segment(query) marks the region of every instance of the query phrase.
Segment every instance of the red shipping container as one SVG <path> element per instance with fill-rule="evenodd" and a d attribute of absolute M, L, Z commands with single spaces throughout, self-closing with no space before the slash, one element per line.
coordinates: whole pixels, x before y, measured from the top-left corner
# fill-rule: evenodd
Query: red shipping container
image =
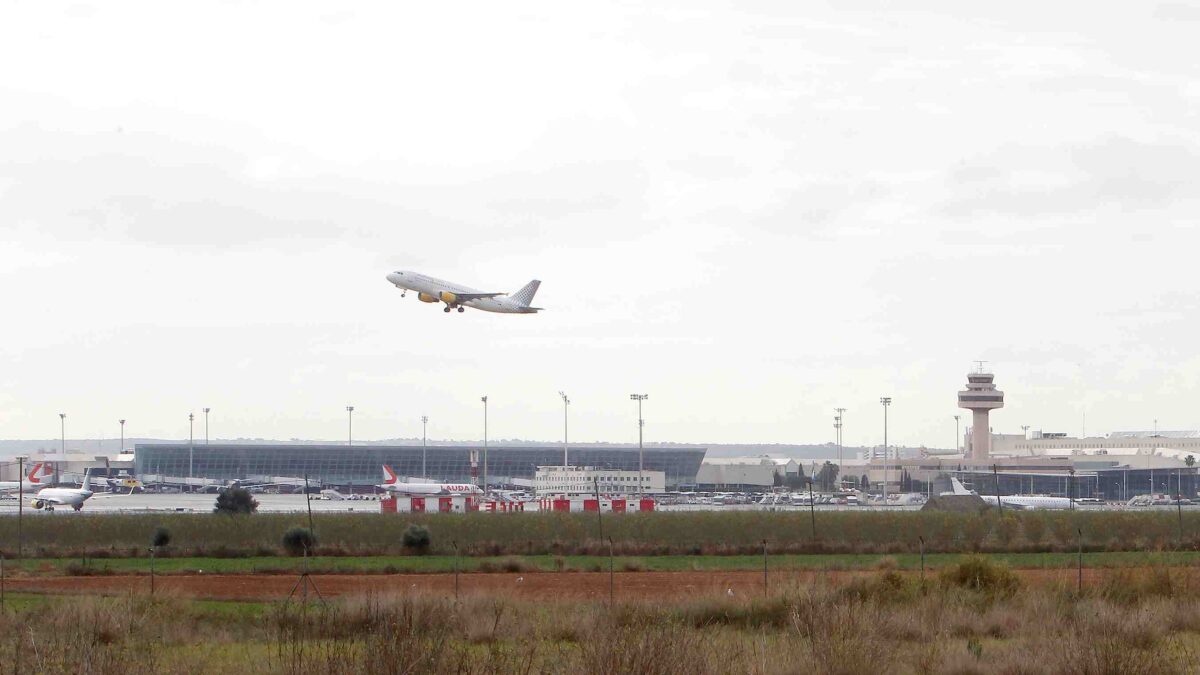
<path fill-rule="evenodd" d="M 616 513 L 622 513 L 626 512 L 626 499 L 613 499 L 611 502 L 611 510 Z"/>
<path fill-rule="evenodd" d="M 419 497 L 412 497 L 411 500 L 411 506 L 410 508 L 411 512 L 425 512 L 426 509 L 425 498 Z"/>
<path fill-rule="evenodd" d="M 557 512 L 570 512 L 570 501 L 567 499 L 553 499 L 553 510 Z"/>
<path fill-rule="evenodd" d="M 438 507 L 440 512 L 450 512 L 453 510 L 452 497 L 438 497 Z"/>
<path fill-rule="evenodd" d="M 640 500 L 640 511 L 654 511 L 655 503 L 653 499 L 648 498 L 644 498 Z"/>
<path fill-rule="evenodd" d="M 397 503 L 395 498 L 387 498 L 380 500 L 381 513 L 397 513 Z"/>
<path fill-rule="evenodd" d="M 583 502 L 583 507 L 585 512 L 592 512 L 599 511 L 600 505 L 599 500 L 595 499 L 584 499 Z"/>

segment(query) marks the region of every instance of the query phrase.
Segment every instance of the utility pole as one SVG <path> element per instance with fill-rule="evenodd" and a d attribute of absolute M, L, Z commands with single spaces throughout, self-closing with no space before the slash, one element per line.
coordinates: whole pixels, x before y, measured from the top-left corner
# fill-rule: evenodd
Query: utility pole
<path fill-rule="evenodd" d="M 891 397 L 881 397 L 880 401 L 883 407 L 884 415 L 884 469 L 883 492 L 883 505 L 887 507 L 888 469 L 888 409 L 892 401 Z"/>
<path fill-rule="evenodd" d="M 426 430 L 427 428 L 428 416 L 422 416 L 421 419 L 423 427 L 422 440 L 422 477 L 426 478 L 428 477 L 427 468 Z"/>
<path fill-rule="evenodd" d="M 953 415 L 956 423 L 956 428 L 955 453 L 957 454 L 960 448 L 961 437 L 960 434 L 960 415 Z"/>
<path fill-rule="evenodd" d="M 561 390 L 558 392 L 564 403 L 564 462 L 563 464 L 564 468 L 569 467 L 568 454 L 568 450 L 569 446 L 568 441 L 568 408 L 570 404 L 569 397 Z"/>
<path fill-rule="evenodd" d="M 348 446 L 352 446 L 352 420 L 354 408 L 353 404 L 345 407 L 348 414 Z"/>
<path fill-rule="evenodd" d="M 120 429 L 120 442 L 119 453 L 124 451 L 124 429 L 126 421 L 125 419 L 119 419 Z"/>
<path fill-rule="evenodd" d="M 25 456 L 17 456 L 19 479 L 18 477 L 19 490 L 17 531 L 18 535 L 18 559 L 23 559 L 23 511 L 24 495 L 23 490 L 25 475 L 24 470 Z"/>
<path fill-rule="evenodd" d="M 835 420 L 836 439 L 838 454 L 839 468 L 839 476 L 844 462 L 843 443 L 843 421 L 845 408 L 835 408 L 836 415 Z"/>
<path fill-rule="evenodd" d="M 190 491 L 194 492 L 194 485 L 191 485 L 191 481 L 194 477 L 194 435 L 193 431 L 194 427 L 194 414 L 189 412 L 189 483 Z"/>
<path fill-rule="evenodd" d="M 203 411 L 205 415 L 205 442 L 206 448 L 209 444 L 209 414 L 212 408 L 208 407 L 204 407 Z"/>
<path fill-rule="evenodd" d="M 62 457 L 62 461 L 65 461 L 66 457 L 65 446 L 65 421 L 66 413 L 59 413 L 60 419 L 60 431 L 61 435 L 60 438 L 61 442 L 60 447 L 60 453 Z"/>
<path fill-rule="evenodd" d="M 484 410 L 484 434 L 483 473 L 483 487 L 485 500 L 489 490 L 488 477 L 488 396 L 484 395 L 481 399 Z"/>
<path fill-rule="evenodd" d="M 638 479 L 639 500 L 644 494 L 643 474 L 644 460 L 643 433 L 644 425 L 644 421 L 642 413 L 642 402 L 648 399 L 648 394 L 631 394 L 630 398 L 638 403 L 639 450 Z"/>

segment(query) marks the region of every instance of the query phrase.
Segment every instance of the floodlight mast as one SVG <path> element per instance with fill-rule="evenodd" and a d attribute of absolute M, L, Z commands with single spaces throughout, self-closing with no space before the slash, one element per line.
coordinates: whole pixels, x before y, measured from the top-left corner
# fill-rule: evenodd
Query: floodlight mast
<path fill-rule="evenodd" d="M 888 441 L 888 409 L 892 401 L 892 397 L 880 397 L 880 403 L 882 404 L 884 413 L 884 469 L 883 492 L 883 504 L 886 508 L 888 504 L 887 500 L 888 494 L 888 456 L 889 452 Z"/>
<path fill-rule="evenodd" d="M 570 399 L 564 392 L 560 390 L 559 395 L 562 399 L 564 406 L 564 460 L 563 464 L 564 468 L 569 467 L 569 461 L 568 452 L 569 448 L 568 437 L 568 408 L 570 404 Z"/>
<path fill-rule="evenodd" d="M 643 476 L 644 466 L 644 450 L 643 439 L 644 421 L 642 413 L 642 402 L 648 399 L 648 394 L 631 394 L 630 399 L 638 402 L 639 454 L 638 481 L 639 499 L 644 495 L 644 480 Z"/>

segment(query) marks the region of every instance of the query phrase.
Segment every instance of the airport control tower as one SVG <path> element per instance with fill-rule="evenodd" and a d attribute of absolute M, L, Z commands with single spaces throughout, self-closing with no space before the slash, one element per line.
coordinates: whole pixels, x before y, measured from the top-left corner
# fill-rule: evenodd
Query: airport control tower
<path fill-rule="evenodd" d="M 991 429 L 989 423 L 989 410 L 1004 407 L 1004 395 L 1002 391 L 997 390 L 993 382 L 995 375 L 983 371 L 983 363 L 980 361 L 978 371 L 968 374 L 967 389 L 958 393 L 958 407 L 973 411 L 971 440 L 972 448 L 970 459 L 987 461 L 990 454 Z"/>

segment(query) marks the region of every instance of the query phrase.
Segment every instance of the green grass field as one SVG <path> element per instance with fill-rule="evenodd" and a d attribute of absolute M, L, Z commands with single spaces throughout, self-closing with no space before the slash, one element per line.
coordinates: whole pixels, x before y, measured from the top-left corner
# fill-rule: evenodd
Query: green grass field
<path fill-rule="evenodd" d="M 1200 512 L 1112 511 L 969 513 L 844 511 L 816 513 L 815 534 L 809 513 L 741 511 L 609 515 L 600 520 L 591 514 L 319 514 L 314 517 L 318 555 L 336 557 L 371 556 L 402 556 L 409 552 L 402 543 L 405 530 L 412 524 L 427 528 L 432 538 L 429 553 L 440 556 L 491 557 L 509 555 L 607 555 L 610 541 L 617 555 L 639 557 L 659 556 L 756 555 L 765 539 L 771 551 L 781 554 L 915 554 L 922 547 L 929 553 L 989 552 L 1000 553 L 1074 552 L 1080 544 L 1089 552 L 1200 550 Z M 302 514 L 261 514 L 234 517 L 211 514 L 66 514 L 24 519 L 22 554 L 26 557 L 145 558 L 154 530 L 161 526 L 172 532 L 171 546 L 162 552 L 163 557 L 254 558 L 280 555 L 283 532 L 309 523 Z M 17 518 L 0 517 L 0 554 L 17 558 Z"/>
<path fill-rule="evenodd" d="M 156 574 L 254 574 L 297 573 L 306 563 L 311 572 L 326 574 L 445 573 L 454 571 L 455 558 L 451 556 L 382 556 L 314 557 L 307 560 L 285 557 L 214 558 L 165 558 L 154 561 Z M 919 569 L 921 560 L 918 554 L 777 554 L 767 556 L 767 566 L 773 570 L 863 570 L 885 566 L 911 570 Z M 6 561 L 7 574 L 29 576 L 150 573 L 150 559 L 144 558 L 78 559 L 74 558 L 39 558 Z M 461 572 L 545 571 L 608 571 L 609 559 L 605 556 L 566 556 L 533 555 L 511 556 L 464 557 L 457 560 Z M 763 569 L 762 555 L 667 555 L 663 556 L 615 556 L 613 563 L 617 571 L 706 571 Z M 1200 551 L 1151 553 L 1137 552 L 1097 552 L 1084 554 L 1084 566 L 1091 568 L 1194 565 L 1200 562 Z M 984 554 L 990 559 L 1018 568 L 1068 568 L 1077 566 L 1077 554 L 1041 552 Z M 925 558 L 926 566 L 932 569 L 958 563 L 966 554 L 929 554 Z"/>

